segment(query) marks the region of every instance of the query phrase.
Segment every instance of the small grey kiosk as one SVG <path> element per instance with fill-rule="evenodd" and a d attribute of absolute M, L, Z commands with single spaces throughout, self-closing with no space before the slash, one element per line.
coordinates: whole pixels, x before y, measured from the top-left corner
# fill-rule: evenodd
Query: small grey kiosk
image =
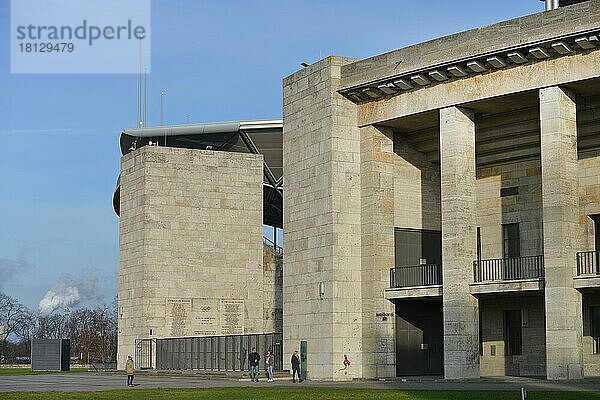
<path fill-rule="evenodd" d="M 31 367 L 32 371 L 46 371 L 50 370 L 55 371 L 70 371 L 70 339 L 32 339 L 31 354 Z"/>

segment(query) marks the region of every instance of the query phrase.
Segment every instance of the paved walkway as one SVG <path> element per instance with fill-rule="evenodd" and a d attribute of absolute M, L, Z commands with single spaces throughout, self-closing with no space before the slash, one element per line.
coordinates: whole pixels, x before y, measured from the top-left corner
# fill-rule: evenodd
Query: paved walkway
<path fill-rule="evenodd" d="M 561 382 L 551 382 L 541 379 L 519 378 L 484 378 L 476 380 L 454 381 L 447 381 L 437 378 L 410 378 L 385 381 L 363 380 L 347 382 L 328 382 L 308 381 L 294 384 L 288 380 L 280 380 L 270 383 L 263 381 L 256 383 L 252 383 L 247 380 L 221 379 L 208 379 L 198 376 L 172 376 L 138 375 L 135 379 L 136 387 L 129 390 L 135 390 L 139 388 L 196 388 L 219 387 L 248 387 L 253 386 L 263 387 L 278 386 L 299 387 L 303 386 L 318 387 L 361 388 L 386 389 L 425 390 L 488 390 L 519 391 L 521 387 L 525 387 L 528 391 L 600 391 L 600 379 L 589 379 L 577 381 Z M 92 391 L 122 389 L 126 389 L 126 379 L 124 375 L 116 374 L 76 373 L 66 373 L 66 374 L 7 376 L 0 377 L 0 392 L 11 391 Z"/>

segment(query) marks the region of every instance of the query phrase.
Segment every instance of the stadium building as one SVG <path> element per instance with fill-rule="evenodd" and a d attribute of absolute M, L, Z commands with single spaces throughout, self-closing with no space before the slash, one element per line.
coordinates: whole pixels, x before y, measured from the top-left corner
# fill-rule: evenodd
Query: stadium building
<path fill-rule="evenodd" d="M 135 340 L 261 334 L 272 338 L 258 339 L 259 347 L 278 345 L 279 355 L 301 348 L 308 379 L 335 380 L 434 374 L 454 379 L 488 376 L 544 376 L 551 380 L 600 376 L 600 55 L 600 0 L 547 2 L 547 11 L 414 45 L 363 60 L 330 56 L 283 79 L 283 122 L 238 123 L 222 132 L 213 124 L 125 131 L 120 140 L 124 154 L 115 206 L 121 213 L 119 295 L 119 358 L 135 351 Z M 261 239 L 263 223 L 284 228 L 285 256 L 268 265 L 269 249 Z M 170 346 L 171 359 L 208 353 L 179 343 L 176 352 Z M 212 353 L 243 354 L 245 339 L 228 350 L 211 338 Z M 345 354 L 353 362 L 347 370 L 341 369 Z M 270 137 L 260 145 L 261 132 Z"/>

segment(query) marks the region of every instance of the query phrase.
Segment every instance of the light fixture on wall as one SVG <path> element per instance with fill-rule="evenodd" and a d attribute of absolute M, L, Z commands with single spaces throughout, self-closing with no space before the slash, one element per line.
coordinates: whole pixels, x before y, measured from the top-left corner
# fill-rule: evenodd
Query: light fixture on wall
<path fill-rule="evenodd" d="M 320 282 L 319 285 L 319 295 L 320 299 L 324 299 L 325 293 L 324 286 L 324 282 Z"/>

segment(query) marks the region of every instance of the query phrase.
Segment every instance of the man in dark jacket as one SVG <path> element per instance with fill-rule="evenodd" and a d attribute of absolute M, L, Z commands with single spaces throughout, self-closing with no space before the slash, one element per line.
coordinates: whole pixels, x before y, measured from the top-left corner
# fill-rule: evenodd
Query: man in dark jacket
<path fill-rule="evenodd" d="M 259 367 L 258 369 L 258 367 L 260 359 L 260 355 L 256 352 L 256 348 L 252 346 L 252 352 L 249 354 L 248 358 L 250 370 L 251 380 L 253 382 L 258 382 Z"/>
<path fill-rule="evenodd" d="M 299 381 L 299 382 L 303 382 L 300 374 L 300 358 L 298 354 L 298 351 L 296 350 L 291 357 L 292 376 L 294 384 L 296 381 L 295 379 L 297 374 Z"/>

